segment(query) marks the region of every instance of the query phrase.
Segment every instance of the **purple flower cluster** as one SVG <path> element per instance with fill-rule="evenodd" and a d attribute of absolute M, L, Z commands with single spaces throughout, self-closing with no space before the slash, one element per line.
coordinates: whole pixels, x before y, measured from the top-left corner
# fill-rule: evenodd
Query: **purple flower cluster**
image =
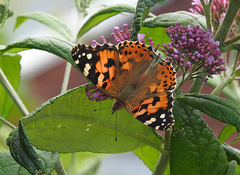
<path fill-rule="evenodd" d="M 99 101 L 106 100 L 104 99 L 111 98 L 99 90 L 96 86 L 87 86 L 85 90 L 86 94 L 86 95 L 90 101 L 95 101 L 93 100 Z"/>
<path fill-rule="evenodd" d="M 208 73 L 208 77 L 212 77 L 212 75 L 221 73 L 221 71 L 227 70 L 223 66 L 225 63 L 221 57 L 220 59 L 221 53 L 219 47 L 218 49 L 219 42 L 215 42 L 212 37 L 210 30 L 206 31 L 202 30 L 199 26 L 195 26 L 191 28 L 190 26 L 182 26 L 178 23 L 177 22 L 174 28 L 173 26 L 166 28 L 166 32 L 170 38 L 171 42 L 167 44 L 162 44 L 163 48 L 159 49 L 166 54 L 166 61 L 170 61 L 173 65 L 177 66 L 177 70 L 181 69 L 185 73 L 191 69 L 192 77 L 190 78 L 198 77 L 197 74 L 204 72 Z"/>

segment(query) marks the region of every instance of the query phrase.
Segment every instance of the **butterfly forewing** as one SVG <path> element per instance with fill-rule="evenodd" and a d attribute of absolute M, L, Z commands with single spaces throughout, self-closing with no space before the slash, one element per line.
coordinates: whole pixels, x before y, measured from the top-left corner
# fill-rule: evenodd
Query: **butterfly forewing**
<path fill-rule="evenodd" d="M 84 76 L 85 76 L 101 90 L 106 94 L 113 97 L 116 97 L 117 87 L 116 81 L 114 84 L 115 78 L 116 80 L 115 74 L 116 76 L 116 58 L 118 58 L 117 50 L 115 46 L 113 45 L 106 45 L 108 44 L 93 46 L 95 47 L 85 45 L 83 44 L 78 44 L 72 51 L 72 56 L 76 64 L 82 72 Z"/>
<path fill-rule="evenodd" d="M 119 43 L 117 46 L 104 44 L 105 45 L 99 45 L 95 47 L 80 45 L 76 46 L 72 51 L 72 55 L 75 62 L 84 75 L 98 87 L 102 91 L 106 94 L 116 99 L 118 107 L 114 108 L 114 104 L 112 111 L 119 109 L 119 105 L 125 106 L 128 112 L 140 121 L 154 129 L 163 130 L 169 129 L 174 123 L 174 119 L 172 115 L 172 110 L 173 102 L 172 91 L 174 88 L 176 83 L 175 78 L 175 72 L 171 64 L 164 61 L 159 62 L 153 66 L 152 64 L 156 56 L 151 47 L 139 42 L 124 41 Z"/>

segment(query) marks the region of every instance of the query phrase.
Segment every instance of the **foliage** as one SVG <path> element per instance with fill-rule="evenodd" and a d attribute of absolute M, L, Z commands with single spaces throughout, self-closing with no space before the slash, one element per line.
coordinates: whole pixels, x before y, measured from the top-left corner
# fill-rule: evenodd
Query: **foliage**
<path fill-rule="evenodd" d="M 165 3 L 165 1 L 139 0 L 136 8 L 125 4 L 117 4 L 100 8 L 86 17 L 87 13 L 86 8 L 92 4 L 89 0 L 81 1 L 75 0 L 75 5 L 79 14 L 80 27 L 74 32 L 70 30 L 66 24 L 52 15 L 40 12 L 29 12 L 18 17 L 14 29 L 16 29 L 28 19 L 36 20 L 61 34 L 65 40 L 51 37 L 29 38 L 7 45 L 0 49 L 0 81 L 4 89 L 0 86 L 0 113 L 1 119 L 6 125 L 12 126 L 6 119 L 14 102 L 24 117 L 19 121 L 19 127 L 14 129 L 7 140 L 10 151 L 0 152 L 0 174 L 51 174 L 54 168 L 60 174 L 64 174 L 63 166 L 55 166 L 61 164 L 58 153 L 71 153 L 88 151 L 95 153 L 118 153 L 132 151 L 147 165 L 154 175 L 167 174 L 239 174 L 240 156 L 240 151 L 225 143 L 227 138 L 236 131 L 240 136 L 240 112 L 239 107 L 240 103 L 239 78 L 240 73 L 239 60 L 239 34 L 231 38 L 227 37 L 226 31 L 230 31 L 232 22 L 223 19 L 224 24 L 214 28 L 214 41 L 220 41 L 219 45 L 227 71 L 215 76 L 215 78 L 206 82 L 214 87 L 214 91 L 210 94 L 201 94 L 202 81 L 195 77 L 189 92 L 192 93 L 182 94 L 180 88 L 186 82 L 181 82 L 177 89 L 174 105 L 173 112 L 176 121 L 172 131 L 165 131 L 165 138 L 136 120 L 125 110 L 117 112 L 121 119 L 117 126 L 117 142 L 114 142 L 116 131 L 115 118 L 106 110 L 95 111 L 92 109 L 104 108 L 112 105 L 112 99 L 99 102 L 93 101 L 88 101 L 85 91 L 86 85 L 67 91 L 63 88 L 62 94 L 50 99 L 34 110 L 30 114 L 15 92 L 18 86 L 20 75 L 20 67 L 19 62 L 21 58 L 18 52 L 30 49 L 36 49 L 46 51 L 62 58 L 77 68 L 71 57 L 71 49 L 83 35 L 103 21 L 120 13 L 135 13 L 131 34 L 131 40 L 137 40 L 137 33 L 142 32 L 148 37 L 152 37 L 154 41 L 163 44 L 169 42 L 169 38 L 163 30 L 178 23 L 184 26 L 200 26 L 201 30 L 206 30 L 212 27 L 210 16 L 211 3 L 205 3 L 201 0 L 206 16 L 199 15 L 183 11 L 158 15 L 158 16 L 149 15 L 149 10 L 157 3 Z M 217 138 L 201 117 L 201 112 L 227 124 L 225 125 Z M 230 16 L 233 21 L 238 12 L 240 7 L 239 0 L 231 0 L 226 14 L 226 18 Z M 5 9 L 2 5 L 0 26 L 3 26 L 5 20 L 12 15 L 8 9 L 9 1 L 5 0 Z M 100 165 L 98 160 L 88 172 L 95 173 Z M 216 96 L 221 92 L 232 100 Z M 231 143 L 240 141 L 238 137 Z M 69 74 L 69 68 L 64 74 Z M 232 52 L 227 55 L 227 51 Z M 207 75 L 203 74 L 203 78 Z"/>

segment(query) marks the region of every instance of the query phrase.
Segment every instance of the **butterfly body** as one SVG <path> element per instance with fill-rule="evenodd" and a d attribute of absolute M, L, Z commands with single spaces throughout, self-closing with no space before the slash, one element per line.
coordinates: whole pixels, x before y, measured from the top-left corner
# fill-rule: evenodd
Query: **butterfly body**
<path fill-rule="evenodd" d="M 118 44 L 117 46 L 105 44 L 93 47 L 84 45 L 84 44 L 76 46 L 72 51 L 72 56 L 76 64 L 85 76 L 101 90 L 105 94 L 115 99 L 112 109 L 112 113 L 124 106 L 128 112 L 140 121 L 154 129 L 163 130 L 169 129 L 174 124 L 174 119 L 172 115 L 172 108 L 173 104 L 172 91 L 174 88 L 176 83 L 175 78 L 175 72 L 170 63 L 163 61 L 153 64 L 156 56 L 151 47 L 139 42 L 124 41 Z"/>

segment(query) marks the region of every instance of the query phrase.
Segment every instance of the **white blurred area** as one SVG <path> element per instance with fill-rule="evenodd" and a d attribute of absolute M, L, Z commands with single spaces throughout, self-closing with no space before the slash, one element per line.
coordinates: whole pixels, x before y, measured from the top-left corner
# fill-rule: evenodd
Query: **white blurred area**
<path fill-rule="evenodd" d="M 20 27 L 13 31 L 14 25 L 16 21 L 17 16 L 21 15 L 28 12 L 36 11 L 41 12 L 48 13 L 60 19 L 65 22 L 72 31 L 74 35 L 76 35 L 77 29 L 77 12 L 74 6 L 74 1 L 64 0 L 40 0 L 23 0 L 19 1 L 10 1 L 10 7 L 14 12 L 14 16 L 8 19 L 3 29 L 7 34 L 9 39 L 8 43 L 11 43 L 19 41 L 28 37 L 42 37 L 44 36 L 60 38 L 66 40 L 63 37 L 52 29 L 38 22 L 32 20 L 28 20 L 21 25 Z M 43 51 L 35 50 L 28 50 L 19 53 L 23 56 L 21 62 L 22 68 L 21 75 L 25 78 L 32 79 L 41 72 L 49 69 L 53 66 L 60 64 L 64 60 L 59 58 L 55 56 L 49 56 L 49 53 Z M 89 31 L 89 32 L 82 37 L 79 42 L 84 43 L 89 43 L 93 40 L 101 41 L 100 38 L 103 35 L 108 35 L 112 32 L 113 26 L 122 26 L 123 23 L 132 21 L 132 14 L 126 13 L 118 15 L 105 21 Z M 137 1 L 135 0 L 108 1 L 104 0 L 95 0 L 87 11 L 92 12 L 97 9 L 95 8 L 100 6 L 100 7 L 112 4 L 116 4 L 120 3 L 129 4 L 135 6 Z"/>
<path fill-rule="evenodd" d="M 76 33 L 77 15 L 73 0 L 24 0 L 18 0 L 16 1 L 10 1 L 10 8 L 14 10 L 14 16 L 10 18 L 6 21 L 5 25 L 1 31 L 7 36 L 8 40 L 5 45 L 25 39 L 28 37 L 41 37 L 46 36 L 64 39 L 60 34 L 38 22 L 29 19 L 13 32 L 13 30 L 17 16 L 21 15 L 28 12 L 36 11 L 48 13 L 64 21 L 74 33 Z M 114 154 L 110 155 L 103 159 L 99 169 L 97 175 L 132 175 L 136 174 L 141 175 L 149 175 L 152 173 L 134 153 L 128 152 L 130 153 Z M 22 79 L 32 79 L 43 72 L 48 70 L 55 66 L 57 66 L 65 60 L 46 52 L 33 49 L 21 52 L 22 58 L 20 63 L 22 67 L 21 72 Z M 131 23 L 133 15 L 125 13 L 125 14 L 118 15 L 104 22 L 91 30 L 81 38 L 80 42 L 84 43 L 86 42 L 90 43 L 94 39 L 100 41 L 100 36 L 111 33 L 114 25 L 119 26 L 126 22 Z M 94 7 L 102 5 L 107 5 L 115 3 L 126 3 L 136 5 L 136 0 L 107 1 L 102 0 L 95 0 L 92 6 Z"/>

